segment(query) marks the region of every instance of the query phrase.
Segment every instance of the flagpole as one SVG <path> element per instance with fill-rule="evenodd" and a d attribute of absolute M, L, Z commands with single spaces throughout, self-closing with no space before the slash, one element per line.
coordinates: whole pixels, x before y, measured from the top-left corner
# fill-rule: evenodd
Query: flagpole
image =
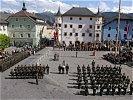
<path fill-rule="evenodd" d="M 120 14 L 121 4 L 121 0 L 119 0 L 119 8 L 118 21 L 118 26 L 116 27 L 118 27 L 116 36 L 116 40 L 115 53 L 115 58 L 117 56 L 117 52 L 119 55 L 118 44 L 118 40 L 120 29 Z"/>

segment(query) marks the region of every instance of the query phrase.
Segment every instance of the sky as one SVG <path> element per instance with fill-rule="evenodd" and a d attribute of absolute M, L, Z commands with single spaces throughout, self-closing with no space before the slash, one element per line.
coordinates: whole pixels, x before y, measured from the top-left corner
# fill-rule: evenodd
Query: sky
<path fill-rule="evenodd" d="M 0 0 L 0 11 L 12 12 L 15 13 L 21 10 L 22 8 L 23 1 L 25 2 L 26 6 L 28 12 L 31 12 L 38 13 L 46 11 L 50 11 L 54 13 L 55 13 L 59 10 L 58 9 L 60 5 L 60 9 L 62 14 L 64 13 L 73 7 L 86 7 L 94 13 L 96 13 L 98 10 L 98 6 L 101 12 L 117 12 L 118 10 L 119 4 L 119 0 Z M 120 0 L 122 1 L 121 4 L 121 12 L 124 13 L 133 13 L 133 0 Z"/>

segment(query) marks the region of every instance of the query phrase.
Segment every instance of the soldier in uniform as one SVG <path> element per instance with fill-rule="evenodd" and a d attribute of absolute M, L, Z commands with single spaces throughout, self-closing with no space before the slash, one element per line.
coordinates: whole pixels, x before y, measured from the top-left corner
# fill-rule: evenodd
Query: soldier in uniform
<path fill-rule="evenodd" d="M 88 87 L 85 83 L 85 96 L 87 96 L 89 94 Z"/>
<path fill-rule="evenodd" d="M 67 63 L 66 65 L 66 74 L 68 74 L 69 69 L 69 65 Z"/>
<path fill-rule="evenodd" d="M 38 86 L 38 70 L 36 70 L 36 83 Z"/>
<path fill-rule="evenodd" d="M 47 74 L 49 74 L 49 68 L 48 63 L 46 67 Z"/>
<path fill-rule="evenodd" d="M 10 74 L 11 74 L 11 78 L 14 78 L 14 73 L 13 69 L 11 69 Z"/>
<path fill-rule="evenodd" d="M 131 84 L 130 82 L 130 90 L 129 94 L 132 95 L 133 89 L 133 80 Z"/>
<path fill-rule="evenodd" d="M 62 67 L 60 63 L 58 67 L 59 75 L 61 73 L 61 69 Z"/>
<path fill-rule="evenodd" d="M 100 96 L 104 95 L 103 94 L 103 87 L 101 87 L 100 90 Z"/>
<path fill-rule="evenodd" d="M 92 67 L 95 67 L 95 61 L 93 59 L 92 63 Z"/>
<path fill-rule="evenodd" d="M 118 84 L 118 93 L 116 94 L 121 95 L 121 86 L 122 85 Z"/>
<path fill-rule="evenodd" d="M 79 90 L 81 87 L 82 77 L 79 77 L 77 81 L 78 87 Z"/>

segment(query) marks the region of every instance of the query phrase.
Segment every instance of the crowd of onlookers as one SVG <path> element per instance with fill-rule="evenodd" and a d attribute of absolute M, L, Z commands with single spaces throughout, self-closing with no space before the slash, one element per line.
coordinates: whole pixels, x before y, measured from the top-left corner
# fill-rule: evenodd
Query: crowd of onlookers
<path fill-rule="evenodd" d="M 133 60 L 133 54 L 132 49 L 128 48 L 126 49 L 121 50 L 120 49 L 119 54 L 115 55 L 115 53 L 110 53 L 103 55 L 104 59 L 105 59 L 111 62 L 117 64 L 115 63 L 121 64 L 127 62 L 132 62 Z"/>
<path fill-rule="evenodd" d="M 70 42 L 68 45 L 64 42 L 63 43 L 58 45 L 59 49 L 62 48 L 65 50 L 63 51 L 91 51 L 95 50 L 100 51 L 111 51 L 109 50 L 114 51 L 115 49 L 115 45 L 109 45 L 101 43 L 95 43 L 87 42 L 89 43 L 81 42 L 83 43 L 76 42 L 75 44 Z"/>

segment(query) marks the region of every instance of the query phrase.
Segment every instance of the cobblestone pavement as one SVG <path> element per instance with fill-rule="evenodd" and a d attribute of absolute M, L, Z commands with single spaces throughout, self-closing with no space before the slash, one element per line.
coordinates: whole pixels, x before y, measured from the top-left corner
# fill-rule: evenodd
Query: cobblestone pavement
<path fill-rule="evenodd" d="M 104 51 L 100 51 L 96 52 L 96 57 L 90 55 L 92 55 L 92 51 L 78 51 L 78 57 L 76 58 L 75 56 L 76 52 L 74 51 L 67 51 L 57 50 L 59 49 L 52 50 L 52 48 L 48 47 L 31 56 L 22 61 L 15 65 L 11 68 L 2 73 L 0 73 L 1 77 L 1 88 L 1 99 L 35 99 L 33 100 L 40 99 L 73 99 L 77 100 L 77 99 L 81 100 L 85 99 L 90 100 L 133 100 L 132 96 L 128 95 L 124 96 L 123 95 L 119 96 L 118 95 L 112 96 L 105 96 L 107 95 L 99 96 L 90 96 L 92 95 L 84 96 L 83 94 L 83 90 L 81 89 L 76 89 L 76 85 L 73 83 L 76 83 L 76 77 L 74 76 L 74 72 L 76 72 L 77 65 L 78 65 L 82 66 L 83 64 L 86 66 L 91 63 L 93 59 L 95 60 L 96 64 L 103 65 L 110 65 L 115 66 L 107 61 L 106 61 L 101 58 L 103 54 L 104 54 L 108 53 Z M 32 64 L 37 64 L 35 63 L 42 64 L 48 64 L 50 68 L 50 73 L 49 75 L 45 75 L 43 79 L 39 79 L 39 85 L 36 85 L 34 79 L 9 79 L 9 74 L 11 69 L 15 67 L 19 64 L 27 65 Z M 58 66 L 60 63 L 61 65 L 63 60 L 70 66 L 70 70 L 68 75 L 66 74 L 58 74 Z M 129 76 L 130 79 L 133 80 L 133 76 L 132 71 L 133 73 L 133 68 L 129 67 L 126 65 L 122 65 L 122 72 Z M 59 53 L 60 57 L 59 56 L 59 61 L 53 61 L 53 57 L 55 52 Z M 91 90 L 88 91 L 91 92 Z"/>

